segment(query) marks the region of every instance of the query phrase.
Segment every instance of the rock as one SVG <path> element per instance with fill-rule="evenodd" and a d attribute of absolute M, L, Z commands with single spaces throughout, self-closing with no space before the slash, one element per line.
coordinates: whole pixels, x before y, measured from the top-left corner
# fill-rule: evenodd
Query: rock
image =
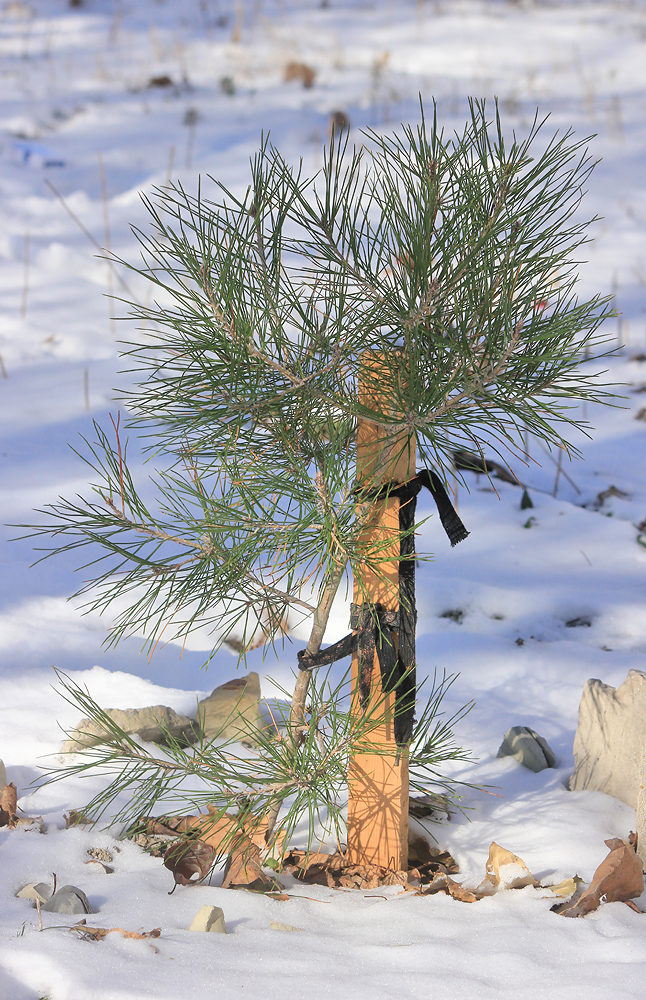
<path fill-rule="evenodd" d="M 203 905 L 194 918 L 189 929 L 190 931 L 205 932 L 226 933 L 226 928 L 223 910 L 219 907 L 207 905 Z"/>
<path fill-rule="evenodd" d="M 646 871 L 646 755 L 642 760 L 642 766 L 640 778 L 639 791 L 637 803 L 637 823 L 636 827 L 637 835 L 637 853 L 642 863 L 643 870 Z"/>
<path fill-rule="evenodd" d="M 6 771 L 4 763 L 0 758 L 0 788 L 4 788 L 4 786 L 8 784 Z"/>
<path fill-rule="evenodd" d="M 646 673 L 632 669 L 625 680 L 617 689 L 597 679 L 589 679 L 585 684 L 579 709 L 578 725 L 574 741 L 575 768 L 569 783 L 570 790 L 592 790 L 601 791 L 618 798 L 634 808 L 638 806 L 639 792 L 646 748 Z"/>
<path fill-rule="evenodd" d="M 75 914 L 92 913 L 94 912 L 84 891 L 77 887 L 71 885 L 67 885 L 60 888 L 44 905 L 42 909 L 46 911 L 64 914 Z"/>
<path fill-rule="evenodd" d="M 100 847 L 92 847 L 87 850 L 87 853 L 92 859 L 100 862 L 110 864 L 113 860 L 113 855 L 107 850 Z"/>
<path fill-rule="evenodd" d="M 277 921 L 272 920 L 270 923 L 270 929 L 278 931 L 293 932 L 303 932 L 303 929 L 295 926 Z"/>
<path fill-rule="evenodd" d="M 131 735 L 137 734 L 142 740 L 155 743 L 166 743 L 169 733 L 174 739 L 193 741 L 195 732 L 195 722 L 188 717 L 178 714 L 168 707 L 160 705 L 138 709 L 106 709 L 106 713 L 122 730 Z M 109 739 L 111 734 L 97 722 L 84 718 L 79 722 L 70 739 L 63 744 L 62 752 L 74 752 L 82 748 L 97 745 Z"/>
<path fill-rule="evenodd" d="M 29 899 L 34 901 L 33 905 L 35 905 L 35 901 L 39 900 L 41 904 L 45 903 L 52 897 L 52 889 L 49 884 L 40 882 L 41 883 L 31 883 L 24 886 L 16 893 L 16 897 Z"/>
<path fill-rule="evenodd" d="M 244 678 L 235 678 L 216 688 L 210 696 L 200 702 L 198 708 L 198 723 L 205 739 L 237 740 L 248 743 L 254 743 L 254 735 L 262 726 L 259 708 L 260 698 L 259 673 L 251 672 Z"/>
<path fill-rule="evenodd" d="M 511 756 L 518 760 L 522 765 L 535 772 L 539 772 L 547 768 L 552 768 L 556 766 L 556 757 L 544 738 L 528 727 L 520 726 L 510 727 L 506 733 L 497 755 L 498 757 Z"/>

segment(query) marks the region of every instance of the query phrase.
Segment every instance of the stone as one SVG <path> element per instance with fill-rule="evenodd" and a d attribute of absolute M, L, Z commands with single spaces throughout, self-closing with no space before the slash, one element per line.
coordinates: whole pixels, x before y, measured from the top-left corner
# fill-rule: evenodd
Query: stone
<path fill-rule="evenodd" d="M 270 923 L 270 929 L 278 931 L 291 932 L 303 932 L 303 929 L 289 924 L 276 921 L 272 920 Z"/>
<path fill-rule="evenodd" d="M 637 853 L 642 863 L 642 868 L 646 873 L 646 754 L 642 759 L 642 766 L 640 774 L 640 780 L 637 804 L 637 819 L 636 823 L 637 841 Z"/>
<path fill-rule="evenodd" d="M 87 854 L 94 860 L 108 864 L 113 862 L 113 856 L 109 851 L 100 847 L 92 847 L 87 850 Z"/>
<path fill-rule="evenodd" d="M 632 669 L 625 680 L 617 689 L 597 679 L 588 679 L 584 687 L 579 709 L 578 725 L 574 741 L 575 768 L 569 783 L 570 790 L 589 790 L 602 791 L 623 801 L 637 809 L 646 748 L 646 673 Z"/>
<path fill-rule="evenodd" d="M 24 886 L 16 893 L 16 897 L 29 899 L 34 901 L 39 900 L 41 904 L 45 903 L 52 897 L 52 889 L 49 884 L 40 882 L 41 883 L 31 883 Z"/>
<path fill-rule="evenodd" d="M 219 907 L 208 905 L 203 905 L 194 918 L 189 929 L 190 931 L 205 932 L 226 933 L 226 925 L 223 910 Z"/>
<path fill-rule="evenodd" d="M 260 730 L 263 725 L 260 714 L 260 685 L 258 672 L 250 672 L 246 677 L 236 678 L 214 689 L 211 695 L 201 701 L 198 706 L 198 723 L 204 739 L 236 740 L 246 743 L 254 743 L 254 734 Z"/>
<path fill-rule="evenodd" d="M 524 766 L 535 772 L 539 772 L 547 768 L 554 768 L 556 764 L 556 757 L 544 738 L 540 736 L 531 728 L 523 726 L 516 726 L 510 728 L 505 734 L 503 741 L 497 753 L 497 757 L 511 756 L 517 760 Z"/>
<path fill-rule="evenodd" d="M 0 758 L 0 789 L 4 788 L 4 786 L 8 784 L 6 771 L 4 763 Z"/>
<path fill-rule="evenodd" d="M 167 706 L 158 705 L 139 709 L 106 709 L 106 714 L 123 730 L 130 735 L 137 735 L 144 741 L 165 744 L 169 735 L 176 739 L 192 742 L 195 735 L 195 722 L 187 716 L 179 715 Z M 63 745 L 62 752 L 75 752 L 80 749 L 100 744 L 110 738 L 110 733 L 99 723 L 86 718 L 80 721 L 68 740 Z"/>
<path fill-rule="evenodd" d="M 83 890 L 73 885 L 66 885 L 57 890 L 42 907 L 43 910 L 62 914 L 85 914 L 94 912 Z"/>

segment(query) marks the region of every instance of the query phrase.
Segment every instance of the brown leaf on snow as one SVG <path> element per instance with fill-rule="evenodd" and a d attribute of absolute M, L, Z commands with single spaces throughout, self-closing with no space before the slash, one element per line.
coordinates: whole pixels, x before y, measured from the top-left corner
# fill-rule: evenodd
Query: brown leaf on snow
<path fill-rule="evenodd" d="M 408 869 L 417 868 L 420 877 L 425 881 L 432 881 L 436 874 L 456 874 L 459 870 L 458 864 L 448 851 L 443 851 L 438 848 L 431 846 L 425 838 L 414 835 L 409 835 L 408 848 Z"/>
<path fill-rule="evenodd" d="M 304 850 L 292 849 L 285 857 L 281 869 L 292 873 L 297 878 L 301 879 L 306 871 L 313 866 L 319 866 L 331 870 L 337 870 L 343 868 L 347 863 L 344 855 L 340 853 L 331 854 L 323 852 L 308 852 Z"/>
<path fill-rule="evenodd" d="M 17 813 L 17 790 L 14 782 L 3 786 L 3 790 L 0 799 L 0 826 L 7 826 L 12 830 L 16 825 L 18 820 Z"/>
<path fill-rule="evenodd" d="M 198 840 L 188 840 L 184 839 L 175 842 L 169 846 L 164 855 L 164 864 L 173 874 L 176 884 L 185 885 L 195 884 L 203 879 L 208 873 L 216 856 L 215 848 Z"/>
<path fill-rule="evenodd" d="M 538 887 L 539 883 L 531 873 L 522 859 L 494 842 L 490 846 L 485 878 L 475 890 L 476 895 L 481 896 L 490 895 L 500 890 L 520 888 L 531 886 Z"/>
<path fill-rule="evenodd" d="M 276 881 L 263 873 L 260 862 L 260 849 L 257 844 L 248 842 L 244 845 L 240 846 L 228 856 L 223 879 L 222 888 L 230 888 L 234 889 L 241 888 L 259 891 L 270 891 L 280 885 Z"/>
<path fill-rule="evenodd" d="M 202 842 L 212 847 L 218 855 L 225 855 L 240 846 L 249 842 L 246 828 L 240 830 L 240 819 L 236 816 L 221 812 L 213 807 L 209 807 L 209 812 L 201 815 L 164 816 L 154 817 L 141 817 L 137 825 L 137 832 L 155 836 L 170 836 L 183 834 L 195 836 Z"/>
<path fill-rule="evenodd" d="M 45 833 L 45 825 L 41 816 L 33 817 L 23 815 L 19 816 L 17 812 L 17 789 L 14 783 L 4 785 L 0 799 L 0 827 L 6 826 L 10 829 L 14 829 L 18 827 L 28 830 L 35 829 L 41 833 Z"/>
<path fill-rule="evenodd" d="M 629 841 L 618 837 L 604 841 L 611 851 L 595 871 L 592 882 L 575 902 L 558 911 L 563 915 L 570 917 L 581 917 L 597 909 L 601 902 L 621 901 L 626 902 L 642 894 L 644 886 L 642 864 Z"/>
<path fill-rule="evenodd" d="M 80 810 L 70 809 L 69 813 L 64 814 L 65 828 L 69 829 L 76 826 L 93 826 L 93 821 L 85 816 Z"/>
<path fill-rule="evenodd" d="M 317 858 L 307 866 L 293 869 L 294 876 L 306 884 L 318 884 L 333 888 L 373 889 L 382 886 L 407 885 L 409 881 L 409 872 L 393 870 L 370 864 L 362 865 L 347 864 L 342 855 L 310 855 L 310 859 Z"/>
<path fill-rule="evenodd" d="M 439 892 L 445 892 L 453 898 L 463 902 L 472 903 L 477 901 L 480 897 L 473 892 L 468 890 L 445 874 L 439 874 L 429 885 L 422 887 L 419 891 L 420 895 L 433 895 Z"/>

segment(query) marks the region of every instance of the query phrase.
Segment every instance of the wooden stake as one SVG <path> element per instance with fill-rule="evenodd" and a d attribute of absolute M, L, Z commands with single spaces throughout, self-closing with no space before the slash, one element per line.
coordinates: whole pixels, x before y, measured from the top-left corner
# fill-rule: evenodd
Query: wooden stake
<path fill-rule="evenodd" d="M 372 675 L 372 689 L 367 711 L 374 710 L 382 721 L 368 736 L 370 743 L 380 746 L 382 752 L 360 752 L 351 757 L 349 776 L 348 835 L 348 862 L 356 864 L 374 864 L 398 870 L 407 868 L 408 840 L 408 757 L 406 751 L 398 751 L 394 736 L 395 695 L 382 695 L 379 663 L 376 652 Z M 380 604 L 387 610 L 398 610 L 399 603 L 399 499 L 391 498 L 374 504 L 374 515 L 363 530 L 361 540 L 369 550 L 378 547 L 379 573 L 367 567 L 356 574 L 354 584 L 354 602 L 360 604 L 367 601 Z M 360 419 L 358 425 L 357 454 L 357 479 L 372 479 L 375 485 L 381 482 L 403 483 L 415 475 L 415 441 L 405 435 L 386 441 L 387 428 Z M 359 387 L 359 400 L 374 410 L 387 411 L 391 394 L 388 379 L 391 374 L 380 355 L 374 354 L 366 366 L 364 381 Z M 355 653 L 352 664 L 353 712 L 362 713 L 358 695 L 358 659 Z"/>

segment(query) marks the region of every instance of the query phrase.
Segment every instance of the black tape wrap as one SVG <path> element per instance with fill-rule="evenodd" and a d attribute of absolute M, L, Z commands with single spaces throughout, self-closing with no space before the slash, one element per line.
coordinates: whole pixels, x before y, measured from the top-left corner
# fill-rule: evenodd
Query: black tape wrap
<path fill-rule="evenodd" d="M 395 741 L 400 747 L 410 742 L 414 725 L 416 686 L 415 636 L 417 618 L 415 592 L 415 544 L 414 531 L 417 495 L 424 486 L 431 492 L 437 506 L 441 522 L 452 546 L 465 539 L 469 534 L 452 505 L 441 480 L 433 471 L 424 469 L 403 485 L 388 483 L 378 490 L 365 494 L 361 497 L 369 500 L 399 498 L 400 559 L 399 564 L 399 611 L 392 612 L 377 604 L 351 605 L 351 622 L 352 632 L 336 643 L 314 654 L 302 650 L 297 653 L 299 669 L 311 670 L 357 652 L 360 702 L 363 709 L 367 706 L 371 690 L 375 650 L 379 664 L 383 693 L 396 692 L 394 724 Z"/>

